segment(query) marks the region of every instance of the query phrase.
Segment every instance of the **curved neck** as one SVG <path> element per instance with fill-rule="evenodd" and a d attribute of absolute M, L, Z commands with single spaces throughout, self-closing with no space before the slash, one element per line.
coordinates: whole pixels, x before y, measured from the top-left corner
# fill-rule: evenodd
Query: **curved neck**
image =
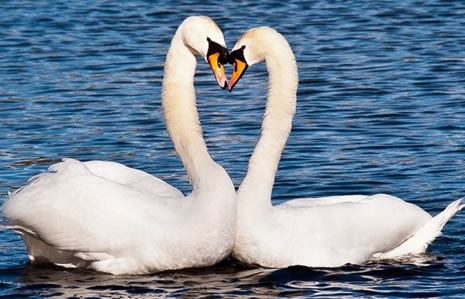
<path fill-rule="evenodd" d="M 193 187 L 194 191 L 200 187 L 202 177 L 207 176 L 209 168 L 217 164 L 211 158 L 209 154 L 203 138 L 197 111 L 194 84 L 194 78 L 196 66 L 196 58 L 188 48 L 184 45 L 179 28 L 171 43 L 165 63 L 162 97 L 162 103 L 167 130 L 177 153 L 182 161 Z"/>
<path fill-rule="evenodd" d="M 287 42 L 283 39 L 282 43 L 275 44 L 268 44 L 267 51 L 265 58 L 267 68 L 269 75 L 269 88 L 267 104 L 261 130 L 261 136 L 249 161 L 248 171 L 238 191 L 238 202 L 242 201 L 248 205 L 253 203 L 261 205 L 271 205 L 271 195 L 275 177 L 280 159 L 290 132 L 292 127 L 292 120 L 295 113 L 296 105 L 296 95 L 298 80 L 297 68 L 295 58 L 292 51 Z M 248 194 L 242 197 L 241 194 Z"/>

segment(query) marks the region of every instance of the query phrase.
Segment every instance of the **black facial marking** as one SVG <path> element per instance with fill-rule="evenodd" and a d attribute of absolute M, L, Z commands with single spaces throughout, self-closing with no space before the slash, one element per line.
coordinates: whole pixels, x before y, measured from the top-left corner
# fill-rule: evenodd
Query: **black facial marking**
<path fill-rule="evenodd" d="M 245 46 L 244 44 L 243 46 L 236 50 L 232 51 L 229 55 L 229 63 L 233 65 L 234 69 L 234 72 L 237 72 L 237 65 L 236 60 L 242 61 L 245 65 L 244 70 L 243 68 L 242 72 L 239 77 L 234 83 L 233 85 L 229 87 L 229 91 L 231 92 L 234 87 L 239 81 L 245 73 L 249 66 L 244 56 L 244 52 Z"/>
<path fill-rule="evenodd" d="M 229 63 L 234 65 L 235 58 L 241 61 L 242 61 L 248 65 L 246 59 L 245 61 L 244 53 L 245 45 L 243 45 L 243 46 L 236 50 L 232 51 L 229 55 Z"/>
<path fill-rule="evenodd" d="M 218 53 L 220 54 L 218 60 L 218 62 L 224 65 L 225 64 L 228 62 L 229 54 L 227 49 L 219 44 L 213 41 L 209 38 L 207 36 L 207 40 L 209 44 L 207 55 L 207 57 L 208 57 L 213 54 Z"/>

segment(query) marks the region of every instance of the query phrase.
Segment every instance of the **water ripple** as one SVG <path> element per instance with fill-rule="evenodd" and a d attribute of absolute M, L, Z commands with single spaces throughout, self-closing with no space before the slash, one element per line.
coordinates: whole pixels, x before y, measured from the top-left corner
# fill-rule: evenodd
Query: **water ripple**
<path fill-rule="evenodd" d="M 300 1 L 260 1 L 222 2 L 185 0 L 166 3 L 146 1 L 21 1 L 0 2 L 0 65 L 0 120 L 0 193 L 2 202 L 8 193 L 25 184 L 26 180 L 62 158 L 113 160 L 154 174 L 188 193 L 190 184 L 165 130 L 161 109 L 160 96 L 164 57 L 175 29 L 186 16 L 200 14 L 209 15 L 221 26 L 230 49 L 244 31 L 254 26 L 269 25 L 283 33 L 295 51 L 300 73 L 297 111 L 292 132 L 280 164 L 273 195 L 276 203 L 297 197 L 354 194 L 389 193 L 418 204 L 431 213 L 437 213 L 449 202 L 464 195 L 465 161 L 465 39 L 464 35 L 465 5 L 460 1 Z M 452 220 L 421 262 L 397 262 L 328 269 L 293 268 L 277 270 L 249 268 L 230 259 L 215 267 L 132 277 L 116 277 L 90 272 L 28 266 L 24 244 L 13 232 L 0 231 L 0 294 L 13 297 L 199 296 L 360 296 L 401 297 L 464 296 L 464 251 L 463 212 Z M 253 66 L 231 95 L 217 88 L 206 63 L 199 61 L 196 79 L 199 112 L 207 144 L 215 160 L 225 167 L 237 186 L 246 172 L 248 160 L 259 135 L 267 88 L 267 73 L 264 65 Z"/>

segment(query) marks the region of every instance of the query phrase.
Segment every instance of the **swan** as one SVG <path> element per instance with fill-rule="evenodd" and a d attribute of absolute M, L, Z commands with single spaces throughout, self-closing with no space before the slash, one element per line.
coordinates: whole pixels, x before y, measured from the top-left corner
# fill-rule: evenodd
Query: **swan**
<path fill-rule="evenodd" d="M 81 162 L 70 158 L 49 167 L 49 171 L 32 178 L 28 185 L 14 192 L 3 205 L 3 212 L 8 220 L 8 228 L 18 232 L 26 243 L 31 262 L 48 262 L 67 267 L 80 267 L 113 274 L 140 274 L 191 267 L 201 267 L 215 264 L 230 254 L 233 244 L 235 213 L 235 190 L 232 182 L 226 171 L 211 158 L 203 138 L 195 103 L 194 75 L 196 67 L 196 57 L 201 56 L 208 61 L 219 84 L 223 89 L 228 85 L 223 66 L 226 62 L 227 52 L 223 35 L 218 26 L 209 17 L 193 16 L 184 20 L 176 31 L 167 54 L 162 87 L 162 102 L 166 126 L 176 151 L 183 163 L 192 185 L 192 193 L 185 196 L 177 189 L 150 174 L 113 162 L 97 161 Z"/>
<path fill-rule="evenodd" d="M 439 235 L 445 223 L 458 211 L 463 207 L 460 200 L 451 203 L 444 211 L 433 217 L 419 207 L 392 196 L 383 194 L 369 196 L 359 195 L 295 199 L 273 206 L 271 202 L 271 197 L 274 180 L 280 158 L 292 126 L 292 120 L 296 107 L 296 94 L 298 83 L 297 65 L 293 52 L 285 38 L 271 27 L 257 27 L 248 31 L 239 39 L 229 57 L 233 70 L 229 83 L 229 90 L 232 90 L 249 66 L 265 61 L 269 76 L 269 87 L 265 114 L 262 124 L 261 136 L 249 161 L 247 174 L 240 185 L 237 194 L 236 233 L 232 256 L 242 262 L 272 268 L 280 268 L 296 265 L 315 267 L 338 267 L 349 263 L 358 265 L 371 260 L 386 259 L 424 252 L 429 244 Z"/>

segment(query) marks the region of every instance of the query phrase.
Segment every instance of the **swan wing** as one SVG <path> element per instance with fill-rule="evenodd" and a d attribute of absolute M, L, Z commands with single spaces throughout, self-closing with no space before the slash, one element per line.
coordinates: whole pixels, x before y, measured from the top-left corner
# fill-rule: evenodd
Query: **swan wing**
<path fill-rule="evenodd" d="M 351 202 L 358 202 L 362 200 L 367 198 L 369 196 L 361 195 L 346 195 L 342 196 L 334 196 L 315 198 L 300 198 L 287 201 L 276 206 L 281 208 L 296 207 L 315 207 L 325 205 L 331 205 L 340 203 Z"/>
<path fill-rule="evenodd" d="M 165 182 L 143 171 L 128 167 L 122 164 L 114 162 L 94 160 L 96 161 L 90 161 L 84 162 L 84 165 L 94 174 L 110 181 L 113 181 L 153 195 L 167 197 L 180 198 L 184 197 L 181 191 Z"/>
<path fill-rule="evenodd" d="M 357 196 L 351 197 L 333 197 L 316 199 L 318 205 L 311 205 L 303 206 L 304 200 L 296 204 L 278 205 L 274 217 L 282 225 L 280 235 L 289 234 L 281 241 L 285 244 L 301 244 L 295 247 L 295 252 L 288 252 L 288 256 L 302 264 L 322 266 L 338 266 L 348 263 L 360 263 L 368 260 L 374 253 L 391 251 L 413 235 L 430 220 L 431 216 L 420 208 L 395 197 L 383 194 L 379 194 L 362 198 Z"/>
<path fill-rule="evenodd" d="M 134 185 L 126 185 L 95 174 L 88 169 L 86 164 L 72 159 L 66 159 L 62 162 L 52 165 L 49 172 L 37 176 L 26 186 L 12 194 L 3 206 L 3 213 L 9 219 L 11 227 L 19 232 L 38 239 L 49 246 L 59 250 L 68 250 L 76 252 L 111 253 L 115 250 L 123 250 L 151 238 L 158 240 L 166 234 L 160 227 L 169 227 L 174 229 L 179 217 L 189 205 L 188 201 L 181 205 L 177 193 L 172 191 L 156 196 L 146 190 L 134 188 Z M 97 169 L 96 165 L 105 167 L 98 167 L 99 171 L 114 169 L 124 169 L 119 165 L 114 165 L 103 163 L 91 163 L 93 170 Z M 145 174 L 137 173 L 139 177 L 150 181 Z M 131 169 L 122 174 L 136 173 Z M 118 179 L 124 179 L 120 172 Z M 166 196 L 174 193 L 175 197 Z M 155 185 L 160 184 L 157 180 Z"/>

